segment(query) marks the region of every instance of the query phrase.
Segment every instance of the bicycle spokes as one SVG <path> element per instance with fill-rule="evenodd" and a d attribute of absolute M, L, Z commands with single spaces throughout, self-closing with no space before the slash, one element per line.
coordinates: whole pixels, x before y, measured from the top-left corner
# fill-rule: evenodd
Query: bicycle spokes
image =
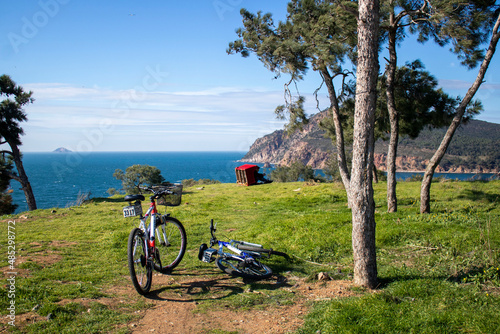
<path fill-rule="evenodd" d="M 182 259 L 186 249 L 187 241 L 185 230 L 181 223 L 176 219 L 172 217 L 163 216 L 163 224 L 157 228 L 157 245 L 158 257 L 161 261 L 161 263 L 155 263 L 154 269 L 162 273 L 168 273 L 179 264 Z"/>
<path fill-rule="evenodd" d="M 145 294 L 149 292 L 151 286 L 152 272 L 152 266 L 148 263 L 147 258 L 145 236 L 142 230 L 138 228 L 131 231 L 128 242 L 128 262 L 131 278 L 134 286 L 140 294 Z"/>
<path fill-rule="evenodd" d="M 123 209 L 124 217 L 131 217 L 139 216 L 139 227 L 132 230 L 129 236 L 127 247 L 128 263 L 131 278 L 134 286 L 140 294 L 147 294 L 151 287 L 153 269 L 165 274 L 169 273 L 180 263 L 186 250 L 187 240 L 184 228 L 180 221 L 168 215 L 159 215 L 156 205 L 176 206 L 181 204 L 182 185 L 166 185 L 146 187 L 139 188 L 153 193 L 150 198 L 151 202 L 148 210 L 143 214 L 141 202 L 146 198 L 142 195 L 127 195 L 124 200 L 129 202 L 129 206 Z M 149 225 L 145 224 L 149 218 Z"/>

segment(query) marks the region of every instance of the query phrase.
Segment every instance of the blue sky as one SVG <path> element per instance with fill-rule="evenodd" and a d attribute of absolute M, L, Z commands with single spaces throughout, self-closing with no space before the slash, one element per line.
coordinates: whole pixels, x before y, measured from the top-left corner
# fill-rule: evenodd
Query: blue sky
<path fill-rule="evenodd" d="M 287 0 L 262 0 L 128 1 L 27 0 L 8 2 L 0 17 L 0 72 L 11 76 L 19 85 L 34 92 L 35 103 L 25 107 L 30 121 L 23 124 L 24 132 L 22 151 L 50 151 L 63 146 L 75 151 L 246 151 L 257 138 L 284 126 L 274 115 L 275 107 L 283 103 L 283 84 L 287 81 L 286 77 L 276 79 L 255 57 L 246 58 L 225 54 L 228 43 L 236 39 L 235 29 L 241 26 L 240 8 L 273 13 L 276 20 L 285 18 Z M 447 47 L 440 48 L 429 43 L 424 45 L 408 40 L 399 48 L 399 64 L 419 58 L 430 72 L 438 78 L 441 86 L 450 95 L 464 95 L 478 70 L 465 70 Z M 496 55 L 486 76 L 486 80 L 477 96 L 483 103 L 485 110 L 477 119 L 500 123 L 500 55 Z M 301 93 L 306 96 L 308 113 L 318 112 L 312 94 L 319 83 L 319 76 L 311 71 L 299 87 Z M 323 91 L 322 108 L 328 106 Z"/>

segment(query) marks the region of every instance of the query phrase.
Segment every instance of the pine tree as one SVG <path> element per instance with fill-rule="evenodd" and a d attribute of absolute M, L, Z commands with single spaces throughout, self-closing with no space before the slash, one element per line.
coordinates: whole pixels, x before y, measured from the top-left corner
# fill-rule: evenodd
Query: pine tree
<path fill-rule="evenodd" d="M 388 44 L 389 56 L 386 68 L 386 100 L 391 129 L 388 156 L 387 179 L 388 177 L 387 191 L 388 211 L 393 212 L 397 211 L 395 164 L 397 153 L 397 148 L 400 131 L 399 124 L 401 109 L 397 107 L 395 100 L 395 76 L 397 65 L 397 53 L 396 46 L 402 42 L 409 32 L 418 34 L 418 40 L 423 43 L 431 39 L 442 46 L 452 43 L 452 51 L 461 59 L 463 64 L 469 67 L 474 67 L 484 56 L 481 47 L 489 34 L 493 23 L 492 14 L 498 7 L 493 0 L 475 0 L 471 1 L 451 0 L 439 0 L 435 1 L 423 0 L 414 1 L 396 0 L 388 0 L 383 2 L 382 13 L 383 20 L 381 26 Z"/>
<path fill-rule="evenodd" d="M 2 75 L 0 78 L 0 96 L 5 97 L 0 103 L 0 145 L 8 145 L 10 149 L 4 149 L 0 152 L 7 155 L 12 159 L 16 166 L 17 174 L 8 170 L 2 170 L 3 177 L 7 177 L 15 180 L 20 183 L 25 194 L 27 204 L 29 210 L 37 210 L 36 201 L 30 183 L 24 169 L 22 161 L 22 155 L 18 147 L 22 145 L 21 136 L 25 133 L 19 123 L 27 121 L 27 116 L 23 109 L 24 106 L 35 101 L 32 97 L 32 92 L 24 92 L 23 88 L 19 86 L 7 75 Z"/>
<path fill-rule="evenodd" d="M 304 100 L 301 96 L 293 98 L 289 87 L 303 79 L 309 68 L 320 74 L 327 88 L 330 103 L 329 110 L 334 128 L 340 174 L 346 190 L 349 205 L 353 211 L 353 246 L 356 283 L 370 287 L 376 287 L 377 275 L 375 249 L 375 229 L 373 191 L 371 187 L 373 164 L 373 128 L 378 70 L 378 1 L 360 2 L 360 15 L 355 1 L 337 1 L 293 0 L 288 5 L 288 13 L 286 21 L 275 24 L 270 14 L 253 14 L 243 9 L 241 11 L 244 27 L 236 31 L 240 39 L 230 43 L 228 53 L 235 52 L 247 56 L 251 53 L 255 54 L 265 67 L 274 72 L 278 77 L 282 74 L 290 75 L 290 81 L 285 85 L 286 103 L 275 110 L 280 116 L 289 118 L 288 129 L 294 129 L 307 119 L 302 106 Z M 357 95 L 354 134 L 353 166 L 350 174 L 347 166 L 342 119 L 339 106 L 339 96 L 333 81 L 337 76 L 346 79 L 350 74 L 342 65 L 348 60 L 357 64 L 358 85 L 369 93 Z M 369 167 L 369 176 L 364 175 Z M 356 35 L 356 27 L 360 28 Z"/>
<path fill-rule="evenodd" d="M 278 116 L 284 118 L 288 117 L 289 122 L 286 128 L 290 131 L 298 128 L 307 121 L 303 106 L 304 99 L 302 96 L 294 97 L 289 88 L 303 79 L 309 68 L 320 75 L 327 89 L 330 103 L 328 110 L 334 126 L 336 148 L 340 175 L 350 201 L 350 174 L 348 170 L 342 122 L 343 117 L 340 113 L 339 101 L 344 93 L 338 93 L 333 79 L 340 77 L 344 81 L 353 73 L 343 66 L 348 60 L 353 64 L 356 60 L 357 41 L 356 36 L 356 21 L 357 3 L 349 1 L 334 2 L 307 0 L 293 0 L 288 4 L 286 21 L 275 24 L 271 14 L 253 14 L 244 9 L 241 10 L 244 27 L 237 30 L 239 39 L 229 44 L 228 53 L 238 53 L 247 58 L 251 53 L 256 55 L 266 68 L 275 73 L 277 78 L 283 74 L 290 76 L 290 81 L 285 86 L 285 104 L 277 107 L 276 112 Z"/>
<path fill-rule="evenodd" d="M 485 54 L 477 75 L 476 79 L 469 89 L 457 108 L 456 109 L 456 113 L 439 147 L 431 159 L 424 174 L 424 175 L 421 187 L 421 198 L 420 213 L 430 213 L 430 190 L 432 178 L 435 170 L 444 156 L 456 130 L 462 121 L 463 116 L 469 104 L 482 83 L 487 70 L 495 52 L 500 36 L 500 11 L 498 12 L 495 25 L 492 30 L 490 42 L 486 54 Z"/>

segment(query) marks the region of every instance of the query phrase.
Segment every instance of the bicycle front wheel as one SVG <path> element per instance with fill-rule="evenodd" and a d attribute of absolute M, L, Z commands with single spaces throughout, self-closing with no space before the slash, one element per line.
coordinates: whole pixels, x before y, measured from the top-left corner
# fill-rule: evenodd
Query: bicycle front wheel
<path fill-rule="evenodd" d="M 186 250 L 187 241 L 185 229 L 180 221 L 175 218 L 163 216 L 160 224 L 156 228 L 156 247 L 157 251 L 155 259 L 154 269 L 164 274 L 168 274 L 181 262 Z"/>
<path fill-rule="evenodd" d="M 216 262 L 218 267 L 222 270 L 231 275 L 245 278 L 249 279 L 258 280 L 267 278 L 272 275 L 272 270 L 267 266 L 255 260 L 248 262 L 242 259 L 235 257 L 219 257 Z"/>
<path fill-rule="evenodd" d="M 151 265 L 147 263 L 146 242 L 145 235 L 141 229 L 135 228 L 130 233 L 128 241 L 128 262 L 129 270 L 133 285 L 139 294 L 144 295 L 148 293 L 151 287 L 152 281 L 152 270 Z"/>

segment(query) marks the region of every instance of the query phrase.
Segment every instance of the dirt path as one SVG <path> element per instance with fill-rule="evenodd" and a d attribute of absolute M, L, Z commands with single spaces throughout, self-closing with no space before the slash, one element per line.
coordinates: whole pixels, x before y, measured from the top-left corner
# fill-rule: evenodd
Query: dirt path
<path fill-rule="evenodd" d="M 132 333 L 205 334 L 219 333 L 258 334 L 292 333 L 303 324 L 303 318 L 310 310 L 311 302 L 353 296 L 352 281 L 326 280 L 316 280 L 312 282 L 290 275 L 286 277 L 273 277 L 264 281 L 260 281 L 255 292 L 240 278 L 233 278 L 213 268 L 195 272 L 180 269 L 172 275 L 154 274 L 151 293 L 146 297 L 141 296 L 136 292 L 131 283 L 106 289 L 106 295 L 113 296 L 94 300 L 87 299 L 61 300 L 61 304 L 72 302 L 88 305 L 92 302 L 98 302 L 114 308 L 143 298 L 146 305 L 143 309 L 136 311 L 137 319 L 119 327 L 127 327 Z M 259 294 L 273 301 L 242 309 L 227 301 L 232 297 L 237 296 L 243 299 L 247 298 L 252 299 L 253 294 Z M 16 316 L 16 322 L 21 328 L 27 324 L 47 320 L 33 311 Z M 38 259 L 44 263 L 58 262 L 58 254 L 48 254 Z M 5 318 L 0 321 L 0 334 L 7 330 Z M 282 301 L 276 291 L 292 297 Z M 29 276 L 28 272 L 19 269 L 18 277 Z M 3 273 L 7 268 L 1 268 Z"/>
<path fill-rule="evenodd" d="M 265 282 L 279 285 L 278 289 L 285 289 L 295 295 L 294 301 L 285 305 L 279 305 L 279 301 L 271 305 L 267 305 L 263 308 L 256 307 L 243 311 L 230 308 L 221 310 L 217 305 L 209 310 L 206 305 L 202 306 L 204 301 L 211 299 L 223 300 L 227 296 L 239 293 L 249 294 L 254 293 L 266 294 L 262 290 L 256 291 L 249 290 L 242 279 L 218 276 L 214 279 L 206 276 L 186 275 L 180 272 L 181 276 L 173 277 L 160 275 L 154 276 L 152 292 L 147 301 L 152 304 L 151 308 L 141 311 L 142 318 L 127 325 L 134 333 L 167 333 L 171 334 L 204 333 L 210 333 L 216 330 L 231 333 L 247 334 L 258 333 L 289 333 L 298 329 L 303 323 L 303 318 L 307 313 L 311 305 L 311 301 L 325 300 L 350 296 L 354 294 L 350 289 L 351 281 L 335 281 L 331 280 L 306 283 L 304 279 L 293 277 L 287 278 L 285 282 L 277 282 L 276 277 Z M 137 294 L 132 287 L 119 293 L 133 298 Z"/>

